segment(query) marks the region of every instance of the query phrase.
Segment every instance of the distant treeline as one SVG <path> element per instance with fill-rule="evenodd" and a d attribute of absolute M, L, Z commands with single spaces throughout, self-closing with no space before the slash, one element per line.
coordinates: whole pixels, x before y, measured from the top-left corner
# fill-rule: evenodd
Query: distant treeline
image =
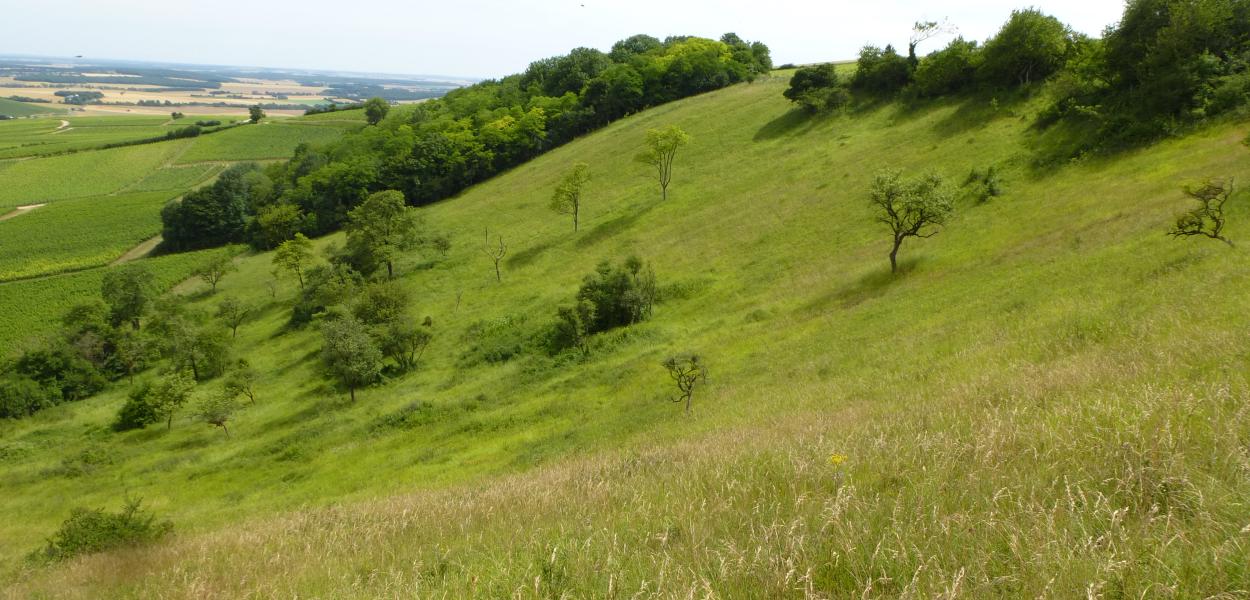
<path fill-rule="evenodd" d="M 270 248 L 297 233 L 319 235 L 341 228 L 347 213 L 372 193 L 384 190 L 400 190 L 409 204 L 422 205 L 454 195 L 469 186 L 629 114 L 670 101 L 751 80 L 772 69 L 768 47 L 761 43 L 748 43 L 732 33 L 716 40 L 694 37 L 671 37 L 663 41 L 642 34 L 617 42 L 608 53 L 586 48 L 532 63 L 524 73 L 463 88 L 351 134 L 326 147 L 300 146 L 291 161 L 238 177 L 241 183 L 190 195 L 163 211 L 166 244 L 173 250 L 187 250 L 246 240 L 261 248 Z"/>
<path fill-rule="evenodd" d="M 406 89 L 385 87 L 381 85 L 365 84 L 340 84 L 324 90 L 323 95 L 333 97 L 360 100 L 376 97 L 389 101 L 409 101 L 440 97 L 446 92 L 439 90 L 410 91 Z"/>
<path fill-rule="evenodd" d="M 364 102 L 348 104 L 343 104 L 332 102 L 330 104 L 318 105 L 310 107 L 305 110 L 305 115 L 310 115 L 364 109 L 365 105 Z"/>
<path fill-rule="evenodd" d="M 1008 99 L 1016 92 L 1042 91 L 1048 100 L 1035 122 L 1040 130 L 1062 127 L 1055 137 L 1066 138 L 1050 159 L 1061 159 L 1088 152 L 1123 148 L 1174 134 L 1197 121 L 1242 109 L 1250 103 L 1250 0 L 1131 0 L 1121 19 L 1099 39 L 1077 33 L 1060 21 L 1036 9 L 1016 10 L 996 35 L 983 44 L 958 38 L 942 49 L 918 59 L 915 46 L 942 30 L 938 23 L 917 23 L 906 57 L 891 47 L 867 46 L 861 51 L 853 77 L 843 81 L 832 64 L 799 69 L 785 96 L 814 111 L 838 108 L 855 95 L 919 99 L 971 93 L 991 94 Z"/>

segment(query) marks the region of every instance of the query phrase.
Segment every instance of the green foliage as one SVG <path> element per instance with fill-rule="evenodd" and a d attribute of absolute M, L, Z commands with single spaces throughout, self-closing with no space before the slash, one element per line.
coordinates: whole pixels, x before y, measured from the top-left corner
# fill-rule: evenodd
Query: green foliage
<path fill-rule="evenodd" d="M 933 228 L 943 225 L 947 222 L 954 210 L 951 195 L 940 176 L 930 173 L 911 180 L 903 180 L 899 171 L 881 171 L 874 179 L 870 194 L 871 203 L 876 211 L 876 220 L 890 228 L 894 243 L 890 252 L 891 272 L 897 272 L 897 253 L 903 241 L 910 237 L 930 237 L 936 234 Z"/>
<path fill-rule="evenodd" d="M 195 379 L 188 373 L 181 371 L 173 371 L 159 378 L 151 387 L 145 399 L 152 407 L 158 417 L 167 420 L 167 429 L 172 429 L 172 421 L 177 412 L 187 403 L 195 386 Z"/>
<path fill-rule="evenodd" d="M 256 124 L 266 117 L 266 115 L 262 108 L 258 105 L 249 107 L 249 119 L 252 124 Z"/>
<path fill-rule="evenodd" d="M 584 279 L 577 293 L 577 307 L 573 311 L 579 319 L 583 319 L 585 331 L 592 334 L 636 323 L 650 317 L 657 297 L 656 279 L 653 269 L 636 257 L 629 257 L 618 266 L 606 261 L 600 263 L 595 272 Z"/>
<path fill-rule="evenodd" d="M 329 374 L 340 383 L 349 389 L 351 400 L 355 402 L 355 392 L 358 387 L 366 386 L 376 381 L 381 371 L 383 356 L 364 324 L 350 316 L 325 320 L 321 328 L 323 342 L 322 349 L 322 363 Z"/>
<path fill-rule="evenodd" d="M 171 249 L 181 251 L 219 246 L 229 243 L 244 241 L 248 217 L 257 190 L 267 190 L 267 180 L 256 164 L 246 163 L 227 168 L 212 185 L 189 193 L 183 197 L 168 204 L 161 212 L 163 245 Z"/>
<path fill-rule="evenodd" d="M 253 223 L 252 244 L 259 249 L 266 250 L 272 250 L 282 243 L 295 237 L 303 226 L 305 219 L 299 208 L 293 204 L 277 203 L 260 209 Z"/>
<path fill-rule="evenodd" d="M 583 191 L 589 180 L 589 165 L 583 162 L 579 162 L 574 164 L 570 171 L 566 173 L 556 188 L 549 203 L 549 208 L 557 213 L 570 215 L 572 218 L 574 230 L 578 230 Z"/>
<path fill-rule="evenodd" d="M 276 270 L 275 273 L 286 273 L 296 277 L 302 290 L 304 286 L 304 272 L 310 265 L 313 257 L 311 241 L 301 233 L 296 233 L 292 239 L 282 242 L 278 247 L 272 258 L 272 262 Z"/>
<path fill-rule="evenodd" d="M 422 223 L 415 209 L 407 206 L 401 192 L 390 190 L 372 194 L 362 203 L 348 214 L 347 237 L 349 246 L 358 246 L 366 249 L 366 254 L 387 267 L 388 278 L 394 278 L 394 263 L 400 253 L 415 248 L 422 239 Z M 374 269 L 365 268 L 363 272 L 369 272 Z"/>
<path fill-rule="evenodd" d="M 41 410 L 55 405 L 59 399 L 59 394 L 41 385 L 30 377 L 20 376 L 0 376 L 0 419 L 15 419 L 25 417 Z"/>
<path fill-rule="evenodd" d="M 218 305 L 216 313 L 216 317 L 222 321 L 231 331 L 231 338 L 237 338 L 238 328 L 248 317 L 252 311 L 251 306 L 232 296 L 223 299 Z"/>
<path fill-rule="evenodd" d="M 849 93 L 839 82 L 836 65 L 830 64 L 823 64 L 810 67 L 799 68 L 791 78 L 789 86 L 783 94 L 784 97 L 810 112 L 817 113 L 829 110 L 835 110 L 845 105 L 850 99 Z"/>
<path fill-rule="evenodd" d="M 1001 87 L 1010 87 L 1042 80 L 1061 68 L 1072 49 L 1073 41 L 1071 30 L 1057 19 L 1031 8 L 1013 11 L 1011 17 L 995 36 L 986 42 L 982 55 L 983 62 L 979 70 L 979 78 L 988 84 Z"/>
<path fill-rule="evenodd" d="M 364 111 L 368 125 L 376 125 L 385 118 L 390 109 L 390 105 L 388 101 L 382 98 L 374 97 L 364 103 Z"/>
<path fill-rule="evenodd" d="M 196 419 L 209 425 L 220 428 L 226 436 L 230 436 L 228 425 L 238 410 L 238 406 L 235 400 L 236 396 L 224 391 L 223 393 L 211 394 L 202 398 L 195 408 L 193 415 Z"/>
<path fill-rule="evenodd" d="M 12 371 L 20 377 L 29 378 L 54 394 L 54 398 L 60 402 L 75 401 L 89 396 L 101 390 L 106 385 L 106 380 L 96 365 L 84 358 L 80 353 L 80 349 L 71 347 L 67 343 L 54 342 L 45 346 L 24 352 L 13 362 Z"/>
<path fill-rule="evenodd" d="M 984 170 L 973 168 L 964 182 L 964 187 L 972 187 L 971 191 L 974 198 L 978 203 L 983 203 L 1003 194 L 1002 178 L 996 166 L 992 165 Z"/>
<path fill-rule="evenodd" d="M 975 85 L 982 55 L 976 41 L 966 41 L 960 37 L 950 42 L 947 47 L 920 60 L 914 74 L 914 90 L 917 95 L 924 97 L 938 97 L 964 91 Z"/>
<path fill-rule="evenodd" d="M 884 49 L 869 45 L 862 49 L 858 58 L 856 71 L 850 82 L 851 89 L 873 95 L 888 96 L 897 93 L 910 83 L 912 75 L 912 66 L 906 57 L 900 56 L 892 46 L 887 45 Z"/>
<path fill-rule="evenodd" d="M 388 358 L 392 359 L 401 371 L 409 371 L 415 367 L 434 336 L 427 327 L 420 326 L 408 319 L 402 317 L 391 320 L 383 325 L 376 335 L 380 351 Z"/>
<path fill-rule="evenodd" d="M 145 381 L 132 389 L 128 394 L 126 400 L 118 412 L 111 426 L 113 430 L 119 432 L 145 428 L 148 425 L 159 422 L 162 417 L 153 401 L 153 389 L 151 383 Z"/>
<path fill-rule="evenodd" d="M 228 274 L 237 270 L 232 257 L 225 254 L 217 254 L 204 263 L 201 267 L 196 270 L 195 275 L 209 285 L 212 292 L 215 293 L 219 282 Z"/>
<path fill-rule="evenodd" d="M 48 541 L 45 547 L 28 556 L 28 560 L 38 563 L 47 563 L 67 560 L 82 555 L 95 553 L 117 548 L 147 544 L 158 540 L 172 531 L 173 525 L 168 521 L 158 521 L 155 516 L 142 508 L 140 499 L 127 499 L 120 512 L 114 513 L 107 512 L 102 509 L 74 509 L 69 517 Z"/>
<path fill-rule="evenodd" d="M 646 133 L 643 151 L 636 155 L 635 160 L 655 170 L 656 175 L 662 191 L 662 200 L 667 200 L 667 190 L 671 182 L 673 162 L 678 149 L 688 144 L 691 136 L 675 125 L 671 125 L 662 129 L 649 129 Z"/>
<path fill-rule="evenodd" d="M 678 389 L 678 394 L 672 401 L 676 403 L 684 403 L 686 413 L 690 414 L 692 407 L 692 397 L 697 384 L 707 380 L 707 367 L 699 355 L 687 353 L 668 357 L 662 364 Z"/>
<path fill-rule="evenodd" d="M 110 309 L 110 315 L 114 326 L 129 322 L 135 330 L 140 329 L 140 320 L 156 293 L 155 276 L 146 265 L 138 263 L 130 263 L 104 274 L 101 285 L 101 296 Z"/>
<path fill-rule="evenodd" d="M 233 398 L 245 396 L 252 405 L 256 404 L 256 384 L 260 377 L 259 373 L 246 359 L 240 359 L 227 374 L 223 382 L 223 392 Z"/>

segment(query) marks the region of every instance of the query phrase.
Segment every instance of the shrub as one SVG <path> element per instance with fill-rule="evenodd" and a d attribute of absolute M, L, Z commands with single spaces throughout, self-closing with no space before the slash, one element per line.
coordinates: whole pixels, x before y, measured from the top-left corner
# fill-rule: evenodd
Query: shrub
<path fill-rule="evenodd" d="M 577 294 L 578 302 L 588 302 L 592 309 L 587 331 L 591 333 L 601 332 L 617 327 L 630 325 L 650 317 L 656 297 L 656 283 L 654 271 L 637 257 L 629 257 L 618 268 L 605 261 L 598 266 L 595 273 L 585 278 Z"/>
<path fill-rule="evenodd" d="M 83 555 L 121 547 L 138 545 L 155 541 L 172 531 L 172 523 L 168 521 L 157 521 L 155 517 L 143 509 L 139 499 L 127 499 L 121 511 L 116 513 L 107 512 L 102 509 L 74 509 L 69 517 L 48 541 L 45 547 L 32 553 L 28 558 L 33 562 L 56 562 Z"/>
<path fill-rule="evenodd" d="M 150 382 L 144 382 L 129 393 L 126 401 L 119 411 L 112 425 L 113 429 L 118 432 L 136 429 L 141 429 L 160 420 L 159 412 L 150 400 L 151 386 Z"/>
<path fill-rule="evenodd" d="M 788 89 L 783 92 L 783 96 L 812 113 L 839 108 L 849 102 L 849 94 L 839 83 L 835 65 L 830 63 L 798 69 L 790 81 Z"/>
<path fill-rule="evenodd" d="M 965 187 L 971 186 L 973 196 L 978 203 L 983 203 L 992 198 L 1000 196 L 1003 192 L 1001 177 L 995 167 L 991 165 L 984 171 L 974 168 L 964 182 Z"/>
<path fill-rule="evenodd" d="M 862 49 L 857 64 L 857 70 L 851 81 L 852 89 L 878 95 L 890 95 L 904 88 L 911 81 L 912 68 L 907 58 L 898 54 L 892 46 L 887 45 L 884 50 L 874 46 L 867 46 Z"/>
<path fill-rule="evenodd" d="M 975 84 L 976 73 L 980 58 L 977 41 L 968 42 L 961 37 L 954 40 L 943 50 L 936 52 L 921 60 L 915 71 L 913 84 L 916 94 L 925 97 L 936 97 L 961 91 Z"/>
<path fill-rule="evenodd" d="M 57 404 L 57 395 L 30 378 L 17 376 L 0 378 L 0 418 L 21 418 Z"/>

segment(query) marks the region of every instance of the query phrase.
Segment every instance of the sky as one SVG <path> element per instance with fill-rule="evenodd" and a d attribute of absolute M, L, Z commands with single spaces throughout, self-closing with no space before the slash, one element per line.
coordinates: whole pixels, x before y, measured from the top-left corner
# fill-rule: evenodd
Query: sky
<path fill-rule="evenodd" d="M 0 53 L 249 66 L 493 78 L 521 71 L 532 61 L 583 46 L 607 50 L 615 41 L 640 32 L 662 38 L 669 35 L 696 35 L 715 38 L 731 30 L 747 40 L 766 42 L 776 64 L 817 62 L 853 58 L 865 43 L 905 47 L 912 24 L 918 20 L 948 20 L 965 38 L 983 40 L 993 35 L 1013 9 L 1034 4 L 1082 33 L 1097 35 L 1121 16 L 1121 0 L 1022 0 L 1018 3 L 986 0 L 874 0 L 870 1 L 720 0 L 458 0 L 424 1 L 375 0 L 358 4 L 341 0 L 215 0 L 211 2 L 154 0 L 60 0 L 56 2 L 6 2 L 0 13 Z M 941 38 L 921 47 L 921 54 L 942 47 Z"/>

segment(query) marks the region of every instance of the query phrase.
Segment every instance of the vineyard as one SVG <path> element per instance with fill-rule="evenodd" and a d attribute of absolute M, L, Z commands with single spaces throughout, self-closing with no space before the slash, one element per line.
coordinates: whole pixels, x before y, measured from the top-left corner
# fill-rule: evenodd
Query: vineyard
<path fill-rule="evenodd" d="M 297 122 L 268 122 L 260 124 L 242 127 L 194 139 L 192 147 L 177 160 L 179 164 L 213 161 L 233 161 L 289 158 L 300 143 L 319 144 L 329 142 L 339 138 L 346 130 L 359 126 L 352 123 L 334 123 L 334 127 L 324 123 L 317 126 L 304 125 Z"/>
<path fill-rule="evenodd" d="M 45 114 L 63 114 L 65 109 L 51 104 L 22 102 L 12 100 L 5 98 L 0 98 L 0 114 L 15 117 L 24 117 Z"/>
<path fill-rule="evenodd" d="M 172 159 L 189 144 L 190 140 L 175 141 L 17 161 L 1 170 L 0 209 L 23 205 L 111 194 L 141 180 Z"/>
<path fill-rule="evenodd" d="M 0 283 L 0 349 L 18 349 L 26 341 L 53 329 L 68 309 L 98 297 L 103 277 L 109 267 L 41 278 Z M 158 285 L 163 289 L 167 289 L 192 276 L 193 271 L 216 253 L 237 252 L 238 248 L 169 255 L 143 260 L 155 275 Z"/>
<path fill-rule="evenodd" d="M 0 282 L 78 270 L 106 265 L 134 246 L 158 233 L 161 229 L 160 208 L 177 192 L 160 191 L 71 200 L 50 204 L 17 218 L 0 222 Z"/>

